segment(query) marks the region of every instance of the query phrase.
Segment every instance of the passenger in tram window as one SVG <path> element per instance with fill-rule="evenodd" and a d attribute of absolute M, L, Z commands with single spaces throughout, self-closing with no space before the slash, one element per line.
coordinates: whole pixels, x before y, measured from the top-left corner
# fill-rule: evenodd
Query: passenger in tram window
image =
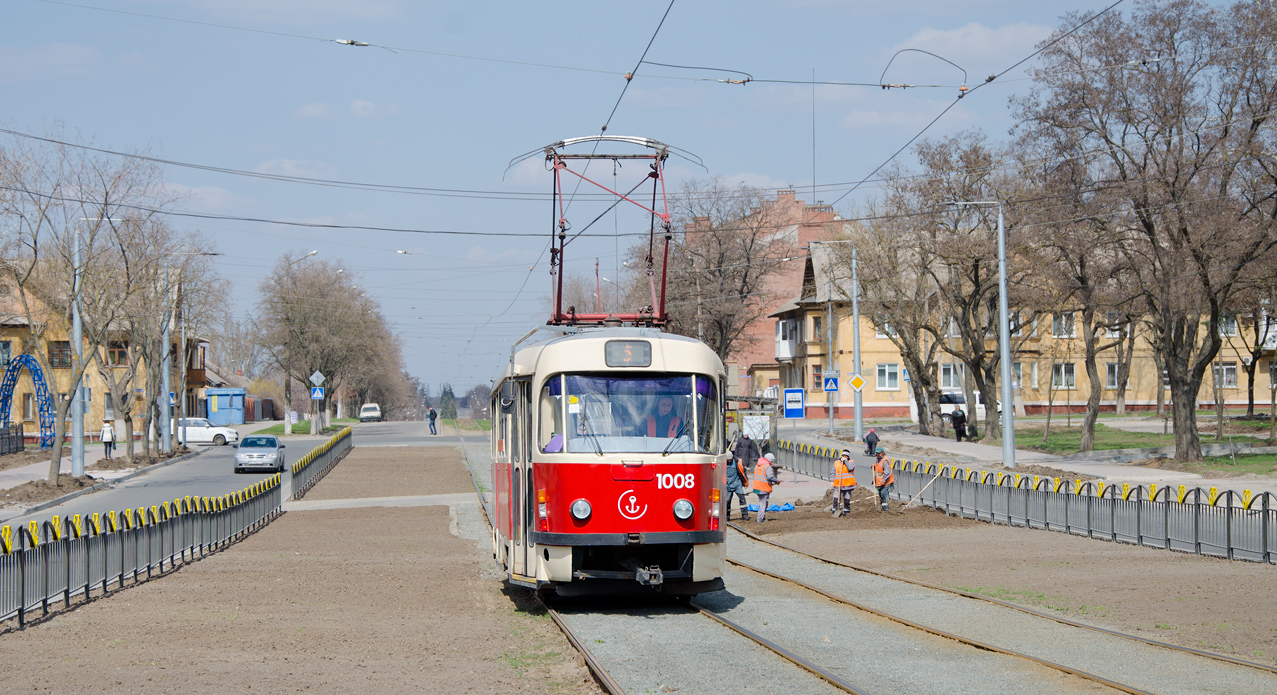
<path fill-rule="evenodd" d="M 673 397 L 666 395 L 658 396 L 655 414 L 649 414 L 646 419 L 646 436 L 651 437 L 673 438 L 678 436 L 682 421 L 675 411 Z"/>

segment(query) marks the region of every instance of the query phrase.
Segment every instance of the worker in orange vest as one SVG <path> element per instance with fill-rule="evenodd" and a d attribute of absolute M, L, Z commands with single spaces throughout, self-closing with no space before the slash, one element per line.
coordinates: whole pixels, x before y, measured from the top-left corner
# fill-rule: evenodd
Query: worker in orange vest
<path fill-rule="evenodd" d="M 843 449 L 840 458 L 835 461 L 830 478 L 833 491 L 833 501 L 832 508 L 834 518 L 850 514 L 850 506 L 853 492 L 857 486 L 854 475 L 855 463 L 849 450 Z"/>
<path fill-rule="evenodd" d="M 882 511 L 888 511 L 888 496 L 894 489 L 894 472 L 891 467 L 891 462 L 886 458 L 885 451 L 882 447 L 878 447 L 875 452 L 876 459 L 873 465 L 874 477 L 874 484 L 877 489 Z"/>
<path fill-rule="evenodd" d="M 760 459 L 753 472 L 752 483 L 753 492 L 758 496 L 758 508 L 756 523 L 761 523 L 765 521 L 765 514 L 773 487 L 781 482 L 776 472 L 779 467 L 775 462 L 775 454 L 767 453 Z"/>

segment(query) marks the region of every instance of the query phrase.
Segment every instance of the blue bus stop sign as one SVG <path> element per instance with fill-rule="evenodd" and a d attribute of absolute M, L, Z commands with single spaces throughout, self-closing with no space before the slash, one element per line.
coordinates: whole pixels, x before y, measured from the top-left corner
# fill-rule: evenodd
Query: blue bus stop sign
<path fill-rule="evenodd" d="M 805 418 L 805 393 L 803 389 L 785 389 L 783 393 L 784 397 L 784 419 L 801 419 Z"/>

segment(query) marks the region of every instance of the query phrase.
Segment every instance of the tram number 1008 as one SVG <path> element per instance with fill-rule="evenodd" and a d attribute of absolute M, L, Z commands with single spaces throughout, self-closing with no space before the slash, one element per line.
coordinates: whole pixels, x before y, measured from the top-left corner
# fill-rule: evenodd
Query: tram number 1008
<path fill-rule="evenodd" d="M 689 473 L 687 474 L 659 474 L 655 476 L 657 481 L 658 489 L 687 489 L 694 488 L 695 484 L 695 474 Z"/>

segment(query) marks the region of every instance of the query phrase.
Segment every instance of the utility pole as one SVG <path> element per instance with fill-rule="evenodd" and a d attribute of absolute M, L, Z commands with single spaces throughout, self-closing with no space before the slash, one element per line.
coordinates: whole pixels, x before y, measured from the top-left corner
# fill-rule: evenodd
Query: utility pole
<path fill-rule="evenodd" d="M 81 253 L 80 230 L 75 226 L 73 241 L 72 336 L 73 371 L 81 374 L 74 387 L 72 405 L 72 433 L 71 437 L 72 461 L 72 476 L 78 478 L 85 475 L 84 406 L 83 379 L 81 367 L 83 363 L 82 346 L 82 324 L 79 301 L 81 277 Z"/>
<path fill-rule="evenodd" d="M 853 319 L 853 373 L 865 378 L 861 373 L 860 335 L 860 317 L 858 305 L 859 289 L 858 285 L 857 250 L 853 244 L 852 251 L 852 297 Z M 864 438 L 863 423 L 862 394 L 860 390 L 855 390 L 854 395 L 854 439 L 858 442 Z"/>
<path fill-rule="evenodd" d="M 829 294 L 827 305 L 826 330 L 826 370 L 836 366 L 833 332 L 833 283 L 831 274 L 827 281 Z M 834 409 L 838 392 L 825 391 L 829 414 L 828 435 L 832 436 L 834 432 Z"/>
<path fill-rule="evenodd" d="M 171 386 L 171 356 L 172 350 L 170 333 L 174 316 L 176 312 L 176 304 L 170 309 L 170 315 L 164 325 L 162 336 L 162 343 L 163 357 L 161 365 L 162 375 L 162 384 L 160 398 L 160 448 L 163 453 L 172 453 L 172 410 L 169 398 Z M 165 292 L 171 292 L 173 287 L 170 283 L 171 270 L 165 269 Z"/>

